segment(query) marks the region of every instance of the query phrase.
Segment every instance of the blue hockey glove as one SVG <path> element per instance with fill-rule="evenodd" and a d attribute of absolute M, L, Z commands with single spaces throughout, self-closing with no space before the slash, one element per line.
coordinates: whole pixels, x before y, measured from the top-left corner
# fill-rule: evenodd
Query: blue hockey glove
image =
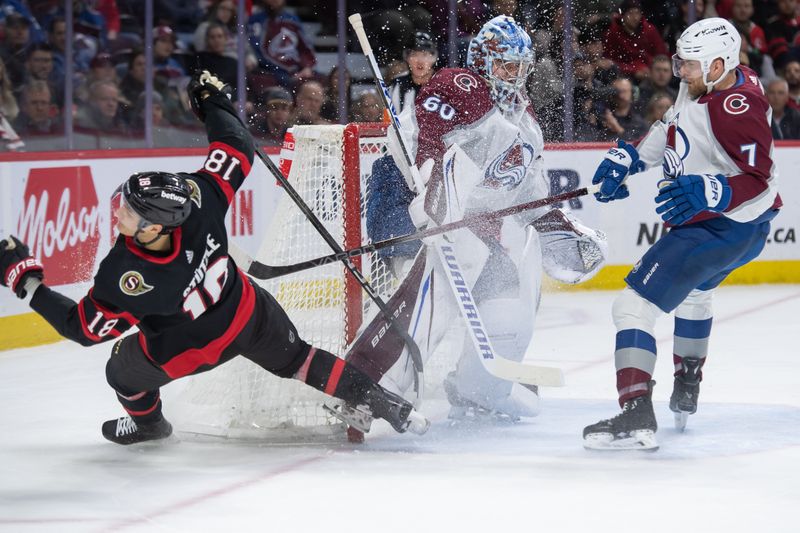
<path fill-rule="evenodd" d="M 659 194 L 654 200 L 659 204 L 656 211 L 664 221 L 674 225 L 681 225 L 699 213 L 706 210 L 720 212 L 727 208 L 731 201 L 732 193 L 726 177 L 720 174 L 716 175 L 705 174 L 703 175 L 686 175 L 678 177 L 659 190 Z"/>
<path fill-rule="evenodd" d="M 630 144 L 620 140 L 615 147 L 609 150 L 595 172 L 592 183 L 601 185 L 600 191 L 594 194 L 597 200 L 603 202 L 607 202 L 628 197 L 629 193 L 627 186 L 622 183 L 627 175 L 642 171 L 646 167 L 640 159 L 635 147 Z"/>

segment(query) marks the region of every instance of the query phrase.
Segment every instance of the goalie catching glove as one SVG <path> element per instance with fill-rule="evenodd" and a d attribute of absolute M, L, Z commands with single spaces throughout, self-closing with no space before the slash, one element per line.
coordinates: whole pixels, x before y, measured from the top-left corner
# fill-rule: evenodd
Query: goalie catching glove
<path fill-rule="evenodd" d="M 44 278 L 42 265 L 31 255 L 28 247 L 14 236 L 8 238 L 0 241 L 0 283 L 10 288 L 19 298 L 23 299 L 35 290 Z"/>
<path fill-rule="evenodd" d="M 603 232 L 586 227 L 573 217 L 557 209 L 553 209 L 533 222 L 532 226 L 538 231 L 542 250 L 543 270 L 551 277 L 563 283 L 576 284 L 589 280 L 602 268 L 608 256 L 608 245 L 606 236 Z"/>
<path fill-rule="evenodd" d="M 211 96 L 222 95 L 230 101 L 232 92 L 230 87 L 214 75 L 207 70 L 195 72 L 187 87 L 187 91 L 194 114 L 203 122 L 205 122 L 205 113 L 202 106 L 203 101 Z"/>

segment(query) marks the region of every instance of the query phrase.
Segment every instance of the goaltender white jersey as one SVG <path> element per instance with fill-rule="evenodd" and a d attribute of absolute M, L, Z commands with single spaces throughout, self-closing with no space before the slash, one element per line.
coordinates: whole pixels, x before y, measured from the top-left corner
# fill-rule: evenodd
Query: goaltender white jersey
<path fill-rule="evenodd" d="M 736 70 L 737 80 L 733 87 L 723 90 L 715 90 L 695 100 L 689 98 L 687 85 L 682 83 L 676 103 L 667 112 L 662 120 L 655 123 L 637 147 L 641 159 L 647 166 L 662 165 L 665 149 L 673 148 L 682 161 L 682 169 L 678 169 L 680 174 L 721 174 L 727 177 L 732 191 L 732 202 L 722 214 L 704 210 L 690 221 L 694 222 L 723 215 L 737 222 L 753 222 L 770 210 L 779 208 L 782 204 L 778 191 L 778 171 L 773 160 L 773 141 L 770 128 L 771 110 L 756 72 L 741 65 Z"/>
<path fill-rule="evenodd" d="M 441 223 L 444 207 L 442 200 L 443 157 L 449 146 L 457 143 L 482 173 L 464 203 L 467 213 L 495 210 L 546 196 L 550 190 L 543 171 L 543 155 L 544 145 L 542 133 L 530 107 L 521 109 L 513 116 L 503 113 L 493 104 L 487 84 L 477 75 L 467 69 L 442 69 L 419 91 L 414 117 L 407 113 L 401 118 L 404 129 L 404 137 L 409 140 L 418 166 L 422 168 L 427 160 L 433 160 L 431 177 L 426 189 L 426 209 L 433 220 Z M 520 225 L 525 225 L 548 210 L 522 212 L 519 218 Z"/>

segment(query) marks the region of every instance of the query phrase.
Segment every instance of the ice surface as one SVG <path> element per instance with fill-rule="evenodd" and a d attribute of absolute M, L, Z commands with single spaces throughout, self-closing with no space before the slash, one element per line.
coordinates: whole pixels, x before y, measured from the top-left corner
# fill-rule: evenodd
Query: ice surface
<path fill-rule="evenodd" d="M 614 292 L 545 294 L 530 356 L 540 364 L 557 364 L 566 370 L 567 387 L 543 390 L 542 415 L 519 424 L 451 425 L 446 419 L 446 405 L 434 402 L 425 407 L 435 424 L 426 436 L 396 435 L 383 422 L 376 425 L 365 444 L 265 446 L 252 442 L 203 439 L 179 432 L 173 441 L 156 446 L 118 447 L 101 439 L 100 423 L 122 412 L 105 381 L 104 367 L 110 345 L 86 349 L 67 343 L 0 353 L 0 531 L 195 531 L 326 531 L 433 531 L 698 532 L 792 532 L 800 530 L 800 351 L 797 347 L 800 286 L 758 286 L 723 288 L 715 298 L 716 315 L 698 413 L 690 417 L 686 433 L 675 432 L 667 403 L 671 387 L 671 318 L 662 318 L 657 333 L 659 353 L 655 393 L 661 448 L 658 452 L 588 452 L 581 447 L 581 427 L 617 413 L 613 360 L 614 331 L 609 312 Z M 165 414 L 170 415 L 170 400 L 182 387 L 179 381 L 164 388 Z"/>

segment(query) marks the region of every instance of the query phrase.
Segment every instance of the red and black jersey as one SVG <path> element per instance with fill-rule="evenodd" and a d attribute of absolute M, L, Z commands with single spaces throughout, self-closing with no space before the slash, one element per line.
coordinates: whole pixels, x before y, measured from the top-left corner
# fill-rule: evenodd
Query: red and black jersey
<path fill-rule="evenodd" d="M 98 343 L 117 338 L 134 325 L 140 329 L 139 342 L 147 356 L 173 378 L 180 377 L 217 362 L 222 352 L 245 326 L 254 307 L 254 289 L 229 256 L 225 216 L 234 194 L 250 171 L 254 153 L 252 138 L 239 121 L 231 104 L 222 94 L 208 97 L 203 103 L 210 147 L 203 166 L 198 172 L 181 174 L 192 186 L 192 211 L 187 220 L 171 234 L 171 250 L 165 254 L 156 254 L 136 245 L 132 238 L 120 235 L 110 252 L 102 261 L 89 293 L 77 304 L 42 285 L 31 299 L 31 306 L 66 337 L 85 345 Z"/>

